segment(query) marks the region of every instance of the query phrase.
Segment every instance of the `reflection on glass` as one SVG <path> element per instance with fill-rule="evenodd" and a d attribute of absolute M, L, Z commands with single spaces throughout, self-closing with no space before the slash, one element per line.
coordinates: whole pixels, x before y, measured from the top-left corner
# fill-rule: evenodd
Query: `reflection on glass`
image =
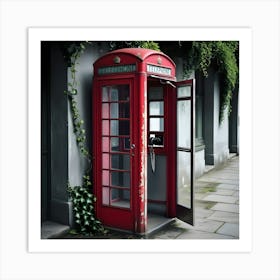
<path fill-rule="evenodd" d="M 105 169 L 109 169 L 109 154 L 105 153 L 103 153 L 102 156 L 102 167 Z"/>
<path fill-rule="evenodd" d="M 111 171 L 111 180 L 112 186 L 124 187 L 129 188 L 130 186 L 130 174 L 127 172 L 123 172 Z"/>
<path fill-rule="evenodd" d="M 111 192 L 111 205 L 116 207 L 129 208 L 130 208 L 130 191 L 121 189 L 113 189 L 112 187 Z"/>
<path fill-rule="evenodd" d="M 158 100 L 163 99 L 163 87 L 150 87 L 148 92 L 148 96 L 149 100 Z"/>
<path fill-rule="evenodd" d="M 185 207 L 190 208 L 191 208 L 191 187 L 190 189 L 191 182 L 191 178 L 190 157 L 190 153 L 181 151 L 178 151 L 177 154 L 177 203 Z"/>
<path fill-rule="evenodd" d="M 110 88 L 110 101 L 114 102 L 115 101 L 128 101 L 129 99 L 129 85 L 120 85 L 116 86 L 112 86 L 108 88 Z"/>
<path fill-rule="evenodd" d="M 110 117 L 113 118 L 119 118 L 119 104 L 117 103 L 111 103 L 110 108 Z"/>
<path fill-rule="evenodd" d="M 102 137 L 102 151 L 104 152 L 108 152 L 109 150 L 109 137 Z"/>
<path fill-rule="evenodd" d="M 111 135 L 119 135 L 119 121 L 117 120 L 112 120 L 111 123 Z"/>
<path fill-rule="evenodd" d="M 178 87 L 177 90 L 177 97 L 179 98 L 190 97 L 191 95 L 191 86 L 180 86 L 182 87 Z"/>
<path fill-rule="evenodd" d="M 129 100 L 129 85 L 114 85 L 112 86 L 106 86 L 102 87 L 102 101 L 105 102 L 125 101 L 127 101 Z"/>
<path fill-rule="evenodd" d="M 109 101 L 109 94 L 108 87 L 104 86 L 106 87 L 102 87 L 102 101 L 105 102 Z"/>
<path fill-rule="evenodd" d="M 110 97 L 111 97 L 110 101 L 118 101 L 118 88 L 116 87 L 111 87 L 110 92 Z"/>
<path fill-rule="evenodd" d="M 102 123 L 102 134 L 105 135 L 109 135 L 109 121 L 107 120 L 103 120 Z"/>
<path fill-rule="evenodd" d="M 111 123 L 111 135 L 116 135 L 114 136 L 121 135 L 129 135 L 129 121 L 123 120 L 112 120 Z"/>
<path fill-rule="evenodd" d="M 103 170 L 102 173 L 102 184 L 105 185 L 109 186 L 109 171 L 107 170 Z"/>
<path fill-rule="evenodd" d="M 130 168 L 130 156 L 127 154 L 111 154 L 111 168 L 115 169 L 124 170 L 129 170 Z"/>
<path fill-rule="evenodd" d="M 125 150 L 130 149 L 130 141 L 129 137 L 124 137 L 120 138 L 116 137 L 111 137 L 111 151 L 121 151 L 123 152 Z"/>
<path fill-rule="evenodd" d="M 103 187 L 102 190 L 102 201 L 103 205 L 109 205 L 109 197 L 110 199 L 109 190 L 111 190 L 107 187 Z"/>
<path fill-rule="evenodd" d="M 164 113 L 164 106 L 163 101 L 151 101 L 153 102 L 149 102 L 149 114 L 152 115 L 163 115 Z"/>
<path fill-rule="evenodd" d="M 164 118 L 150 118 L 150 131 L 164 131 Z"/>
<path fill-rule="evenodd" d="M 103 103 L 102 106 L 102 118 L 109 118 L 109 103 Z"/>
<path fill-rule="evenodd" d="M 111 140 L 111 151 L 120 151 L 120 138 L 114 137 L 112 137 Z"/>
<path fill-rule="evenodd" d="M 110 108 L 110 116 L 112 119 L 125 118 L 129 118 L 129 103 L 127 102 L 123 103 L 111 103 Z"/>
<path fill-rule="evenodd" d="M 191 110 L 191 105 L 189 100 L 178 100 L 177 103 L 177 146 L 179 147 L 186 148 L 190 148 L 191 138 L 191 128 L 190 124 Z"/>

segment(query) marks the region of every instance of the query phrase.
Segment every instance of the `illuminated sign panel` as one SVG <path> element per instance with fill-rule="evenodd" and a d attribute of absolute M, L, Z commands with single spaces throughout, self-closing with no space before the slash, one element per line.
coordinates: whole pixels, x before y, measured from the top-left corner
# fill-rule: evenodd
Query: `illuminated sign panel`
<path fill-rule="evenodd" d="M 163 67 L 152 65 L 147 64 L 147 72 L 158 74 L 171 76 L 171 68 Z"/>
<path fill-rule="evenodd" d="M 118 73 L 122 73 L 135 72 L 136 70 L 136 65 L 134 64 L 131 64 L 127 65 L 122 65 L 112 66 L 102 67 L 98 69 L 98 74 L 101 75 L 113 74 Z"/>

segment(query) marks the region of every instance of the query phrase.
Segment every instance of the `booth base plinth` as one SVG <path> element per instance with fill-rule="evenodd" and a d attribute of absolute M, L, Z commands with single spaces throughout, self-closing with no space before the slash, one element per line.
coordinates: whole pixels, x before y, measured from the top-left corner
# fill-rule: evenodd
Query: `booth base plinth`
<path fill-rule="evenodd" d="M 116 228 L 112 227 L 106 227 L 107 229 L 126 234 L 130 234 L 128 238 L 132 238 L 131 234 L 137 236 L 136 238 L 148 238 L 150 235 L 155 233 L 171 223 L 176 219 L 174 218 L 168 218 L 161 215 L 156 214 L 148 213 L 148 220 L 146 232 L 142 233 L 137 233 L 126 230 Z"/>

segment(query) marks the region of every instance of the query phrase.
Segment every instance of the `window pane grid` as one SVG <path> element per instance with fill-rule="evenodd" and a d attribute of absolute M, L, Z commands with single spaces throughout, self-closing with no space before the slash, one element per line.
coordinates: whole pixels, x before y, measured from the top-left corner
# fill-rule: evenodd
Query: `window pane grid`
<path fill-rule="evenodd" d="M 102 88 L 102 153 L 102 205 L 121 208 L 130 208 L 130 189 L 131 185 L 130 166 L 130 110 L 129 89 L 129 85 L 116 85 L 112 86 L 106 86 Z"/>

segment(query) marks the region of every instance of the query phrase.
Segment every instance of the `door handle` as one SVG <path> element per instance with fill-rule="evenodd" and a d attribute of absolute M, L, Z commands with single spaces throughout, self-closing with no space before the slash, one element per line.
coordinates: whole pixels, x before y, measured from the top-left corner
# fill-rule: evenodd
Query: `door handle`
<path fill-rule="evenodd" d="M 131 147 L 131 156 L 134 156 L 134 152 L 133 151 L 135 148 L 135 144 L 131 144 L 130 149 Z"/>

